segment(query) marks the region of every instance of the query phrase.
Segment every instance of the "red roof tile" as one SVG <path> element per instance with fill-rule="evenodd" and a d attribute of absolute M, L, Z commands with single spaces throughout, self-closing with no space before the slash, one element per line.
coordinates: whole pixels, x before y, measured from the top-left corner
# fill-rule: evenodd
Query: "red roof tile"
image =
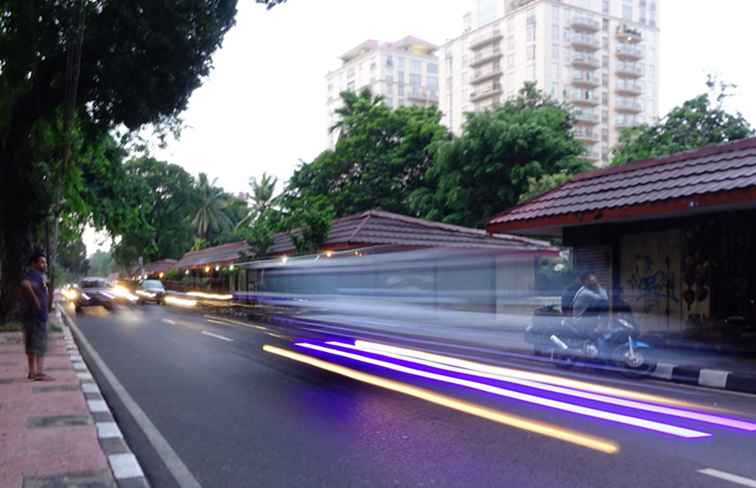
<path fill-rule="evenodd" d="M 527 226 L 526 221 L 599 210 L 635 207 L 641 205 L 756 187 L 756 138 L 752 138 L 675 154 L 661 158 L 634 162 L 621 166 L 608 168 L 578 175 L 563 185 L 497 215 L 487 225 L 507 229 L 507 224 Z"/>
<path fill-rule="evenodd" d="M 552 250 L 547 243 L 511 235 L 497 234 L 492 235 L 483 230 L 440 223 L 377 210 L 373 210 L 334 220 L 327 240 L 322 248 L 349 248 L 390 245 L 413 247 L 485 248 L 516 251 L 535 251 Z M 289 233 L 281 233 L 276 236 L 274 244 L 271 249 L 272 254 L 292 253 L 294 249 Z"/>
<path fill-rule="evenodd" d="M 220 265 L 233 263 L 241 258 L 249 251 L 249 247 L 246 241 L 231 243 L 186 253 L 176 265 L 176 268 L 184 269 L 187 268 L 193 268 L 212 265 Z"/>

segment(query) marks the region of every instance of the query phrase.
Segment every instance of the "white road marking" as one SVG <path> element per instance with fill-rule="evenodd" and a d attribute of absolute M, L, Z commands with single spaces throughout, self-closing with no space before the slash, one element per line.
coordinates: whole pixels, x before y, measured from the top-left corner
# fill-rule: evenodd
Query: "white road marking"
<path fill-rule="evenodd" d="M 172 325 L 176 325 L 176 322 L 172 320 L 163 318 L 165 319 L 162 319 L 163 322 Z"/>
<path fill-rule="evenodd" d="M 756 488 L 756 480 L 748 478 L 718 470 L 710 468 L 698 470 L 699 473 L 724 480 L 747 487 Z"/>
<path fill-rule="evenodd" d="M 233 342 L 234 340 L 230 338 L 220 335 L 205 331 L 200 332 L 204 335 L 208 336 L 225 341 L 229 342 Z"/>
<path fill-rule="evenodd" d="M 227 326 L 231 324 L 228 324 L 228 323 L 216 320 L 211 319 L 207 319 L 208 322 L 218 325 L 222 325 Z"/>
<path fill-rule="evenodd" d="M 176 481 L 180 488 L 201 488 L 201 486 L 167 441 L 115 376 L 79 329 L 75 321 L 67 316 L 70 325 L 82 347 L 111 386 L 113 390 L 138 424 Z M 116 458 L 108 457 L 112 467 L 114 461 L 118 462 L 123 461 L 127 468 L 131 461 L 124 458 Z M 90 380 L 91 375 L 87 374 Z"/>

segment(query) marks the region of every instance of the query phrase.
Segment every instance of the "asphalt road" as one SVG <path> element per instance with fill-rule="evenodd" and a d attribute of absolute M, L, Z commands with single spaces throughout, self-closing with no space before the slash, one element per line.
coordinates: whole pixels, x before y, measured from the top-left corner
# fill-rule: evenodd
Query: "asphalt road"
<path fill-rule="evenodd" d="M 96 308 L 78 316 L 68 311 L 105 363 L 203 487 L 353 486 L 568 487 L 722 487 L 756 486 L 756 433 L 614 405 L 610 406 L 531 388 L 504 386 L 518 399 L 425 378 L 295 346 L 292 341 L 324 339 L 307 331 L 263 329 L 213 321 L 201 315 L 157 306 L 122 308 L 114 314 Z M 482 418 L 262 351 L 267 344 L 435 393 L 538 425 L 549 424 L 552 433 L 567 430 L 577 438 L 617 448 L 612 454 Z M 756 396 L 662 383 L 545 369 L 550 374 L 698 405 L 696 411 L 726 412 L 725 416 L 756 421 Z M 91 366 L 105 396 L 153 487 L 179 486 L 154 446 L 96 367 Z M 524 395 L 609 413 L 711 435 L 692 439 L 553 408 L 521 400 Z M 502 386 L 491 379 L 471 378 L 478 384 Z M 743 477 L 736 482 L 719 478 L 731 475 Z M 362 354 L 366 357 L 381 360 L 380 355 Z M 341 353 L 361 353 L 342 348 Z"/>

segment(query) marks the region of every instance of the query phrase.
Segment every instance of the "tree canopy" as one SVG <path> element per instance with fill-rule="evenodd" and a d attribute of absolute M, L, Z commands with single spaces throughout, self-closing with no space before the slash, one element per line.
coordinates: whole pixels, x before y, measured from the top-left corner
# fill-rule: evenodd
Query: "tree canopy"
<path fill-rule="evenodd" d="M 440 123 L 441 116 L 436 107 L 402 107 L 393 109 L 366 89 L 359 93 L 342 92 L 343 107 L 337 111 L 341 121 L 332 129 L 338 131 L 339 137 L 334 149 L 324 151 L 313 162 L 300 164 L 288 183 L 285 197 L 290 201 L 299 198 L 308 199 L 326 196 L 333 207 L 335 217 L 340 217 L 376 208 L 407 214 L 411 213 L 408 198 L 412 191 L 420 187 L 425 173 L 432 165 L 434 144 L 448 138 L 448 132 Z"/>
<path fill-rule="evenodd" d="M 571 135 L 572 121 L 568 108 L 548 98 L 532 84 L 527 84 L 517 96 L 490 110 L 468 114 L 462 135 L 436 145 L 434 164 L 426 171 L 423 185 L 410 196 L 411 209 L 424 218 L 473 227 L 482 225 L 495 213 L 518 203 L 522 195 L 545 187 L 543 177 L 558 174 L 571 175 L 591 167 L 581 156 L 585 150 L 583 144 Z"/>
<path fill-rule="evenodd" d="M 731 114 L 725 110 L 724 104 L 729 95 L 728 90 L 734 87 L 710 77 L 707 82 L 708 92 L 693 98 L 674 108 L 657 123 L 650 125 L 646 124 L 626 129 L 621 132 L 619 142 L 613 153 L 613 164 L 617 165 L 637 160 L 649 159 L 713 144 L 723 143 L 753 136 L 755 130 L 740 113 Z"/>

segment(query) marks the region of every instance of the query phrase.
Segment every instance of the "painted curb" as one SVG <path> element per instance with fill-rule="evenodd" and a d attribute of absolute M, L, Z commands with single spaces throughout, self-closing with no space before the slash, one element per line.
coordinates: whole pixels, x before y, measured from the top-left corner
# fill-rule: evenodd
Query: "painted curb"
<path fill-rule="evenodd" d="M 82 356 L 72 330 L 71 323 L 72 319 L 59 310 L 60 315 L 65 325 L 63 328 L 67 352 L 79 379 L 80 387 L 95 425 L 100 446 L 108 462 L 112 476 L 119 488 L 134 487 L 150 488 L 149 484 L 138 460 L 129 447 L 96 381 L 90 372 L 86 360 Z"/>

